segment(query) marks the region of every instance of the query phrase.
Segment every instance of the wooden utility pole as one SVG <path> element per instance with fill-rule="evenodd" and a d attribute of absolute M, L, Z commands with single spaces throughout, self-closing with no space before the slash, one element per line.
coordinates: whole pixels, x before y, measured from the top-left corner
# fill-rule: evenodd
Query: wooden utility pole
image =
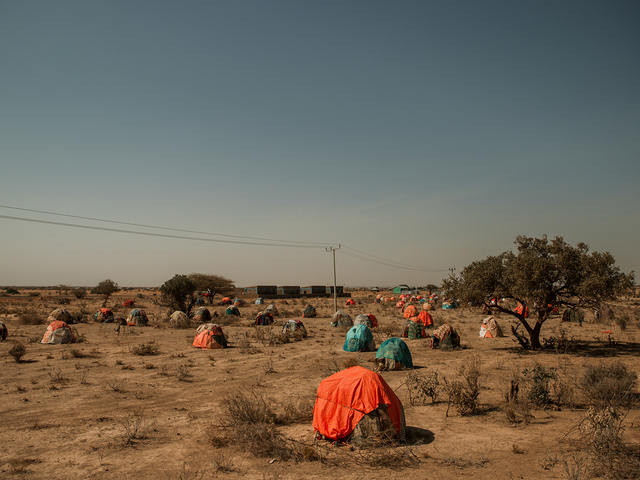
<path fill-rule="evenodd" d="M 336 250 L 341 248 L 340 244 L 338 247 L 327 247 L 326 250 L 327 252 L 331 251 L 333 256 L 333 276 L 334 284 L 333 288 L 334 298 L 334 313 L 338 312 L 337 311 L 337 288 L 336 275 L 335 256 L 335 252 Z"/>

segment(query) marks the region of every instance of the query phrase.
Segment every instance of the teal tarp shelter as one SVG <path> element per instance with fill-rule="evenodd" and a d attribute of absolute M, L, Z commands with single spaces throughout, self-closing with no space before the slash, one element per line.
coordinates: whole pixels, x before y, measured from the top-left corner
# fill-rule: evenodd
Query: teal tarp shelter
<path fill-rule="evenodd" d="M 376 363 L 381 370 L 399 370 L 403 368 L 413 368 L 412 357 L 408 346 L 403 340 L 397 337 L 393 337 L 383 342 L 376 353 Z"/>
<path fill-rule="evenodd" d="M 348 352 L 371 351 L 375 351 L 375 344 L 371 330 L 365 325 L 353 325 L 347 333 L 343 350 Z"/>

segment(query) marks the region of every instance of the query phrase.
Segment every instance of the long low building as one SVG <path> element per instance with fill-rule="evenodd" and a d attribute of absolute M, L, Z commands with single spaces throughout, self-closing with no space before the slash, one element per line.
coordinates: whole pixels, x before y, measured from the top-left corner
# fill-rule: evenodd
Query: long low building
<path fill-rule="evenodd" d="M 258 285 L 256 286 L 245 287 L 241 290 L 243 295 L 256 295 L 265 298 L 275 298 L 316 297 L 334 296 L 334 286 L 313 285 L 311 286 L 286 286 L 264 285 Z M 351 293 L 345 293 L 343 286 L 336 286 L 336 295 L 342 297 L 350 297 Z"/>

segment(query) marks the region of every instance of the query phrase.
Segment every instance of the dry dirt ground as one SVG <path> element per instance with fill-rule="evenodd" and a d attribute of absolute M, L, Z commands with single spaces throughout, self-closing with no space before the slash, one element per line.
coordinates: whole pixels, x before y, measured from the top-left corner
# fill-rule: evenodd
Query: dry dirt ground
<path fill-rule="evenodd" d="M 260 308 L 249 297 L 240 319 L 224 319 L 222 324 L 231 346 L 223 350 L 200 350 L 190 347 L 196 329 L 167 329 L 167 309 L 156 305 L 151 291 L 121 292 L 109 300 L 108 306 L 124 317 L 129 311 L 120 306 L 125 298 L 131 298 L 150 315 L 150 326 L 115 333 L 113 327 L 94 323 L 92 317 L 103 301 L 95 295 L 61 306 L 90 320 L 73 326 L 84 341 L 65 345 L 45 345 L 38 343 L 46 329 L 46 316 L 59 306 L 57 292 L 0 297 L 0 319 L 9 327 L 9 340 L 0 343 L 0 439 L 0 478 L 108 479 L 112 478 L 161 479 L 234 478 L 255 479 L 340 478 L 476 478 L 480 479 L 591 478 L 598 470 L 583 471 L 594 462 L 590 452 L 581 441 L 577 425 L 586 414 L 588 403 L 578 385 L 586 366 L 621 361 L 634 373 L 640 370 L 638 298 L 626 299 L 619 307 L 627 316 L 626 330 L 617 324 L 565 323 L 554 317 L 543 327 L 543 337 L 569 338 L 567 349 L 524 352 L 513 339 L 506 315 L 496 317 L 507 337 L 484 340 L 477 335 L 484 317 L 478 310 L 463 309 L 432 312 L 437 323 L 450 323 L 462 337 L 462 348 L 452 350 L 430 349 L 428 340 L 407 340 L 418 375 L 425 376 L 437 371 L 441 381 L 438 402 L 411 406 L 404 370 L 381 373 L 403 402 L 410 440 L 404 445 L 363 450 L 314 442 L 310 411 L 320 380 L 355 362 L 373 370 L 375 353 L 347 353 L 342 350 L 346 331 L 329 327 L 334 299 L 292 300 L 286 305 L 275 302 L 281 313 L 273 327 L 256 327 L 251 324 Z M 214 446 L 209 426 L 229 420 L 224 397 L 241 393 L 248 398 L 263 398 L 280 416 L 297 407 L 295 415 L 277 426 L 277 432 L 305 453 L 297 460 L 274 456 L 262 457 L 235 444 Z M 551 382 L 552 407 L 538 408 L 526 402 L 527 384 L 522 382 L 519 403 L 506 404 L 510 376 L 538 364 L 554 369 L 557 379 Z M 461 417 L 454 407 L 449 408 L 442 381 L 459 379 L 460 368 L 478 359 L 482 369 L 479 412 Z M 352 314 L 374 313 L 382 326 L 373 334 L 377 344 L 399 333 L 404 320 L 393 304 L 373 304 L 371 295 L 355 293 L 355 306 L 344 307 L 344 299 L 339 299 L 339 308 Z M 307 303 L 317 306 L 319 318 L 303 319 L 310 337 L 299 341 L 269 345 L 267 331 L 278 332 L 287 318 L 298 318 Z M 633 407 L 624 420 L 623 442 L 634 445 L 640 443 L 640 409 Z M 8 352 L 15 340 L 26 344 L 26 353 L 19 364 Z M 139 345 L 157 345 L 157 355 L 134 355 Z M 38 315 L 43 324 L 22 325 L 21 315 Z M 225 308 L 216 304 L 210 309 L 223 313 Z M 262 342 L 255 334 L 262 328 Z"/>

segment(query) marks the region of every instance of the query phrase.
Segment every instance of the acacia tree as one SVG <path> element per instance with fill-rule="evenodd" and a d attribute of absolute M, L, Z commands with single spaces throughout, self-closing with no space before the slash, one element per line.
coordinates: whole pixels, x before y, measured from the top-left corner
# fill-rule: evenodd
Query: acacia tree
<path fill-rule="evenodd" d="M 107 280 L 102 281 L 93 289 L 92 289 L 91 293 L 103 295 L 104 297 L 103 307 L 106 307 L 107 301 L 111 295 L 119 290 L 117 283 L 110 279 L 105 279 Z"/>
<path fill-rule="evenodd" d="M 545 234 L 541 239 L 522 236 L 516 237 L 517 253 L 510 251 L 478 261 L 473 262 L 462 270 L 459 276 L 451 276 L 443 281 L 443 287 L 449 296 L 478 305 L 485 305 L 488 310 L 502 312 L 513 316 L 523 327 L 529 337 L 530 346 L 523 337 L 520 342 L 523 347 L 541 348 L 540 333 L 543 325 L 550 316 L 554 309 L 562 307 L 579 308 L 600 308 L 616 298 L 634 285 L 635 276 L 633 271 L 628 274 L 622 273 L 609 252 L 589 252 L 589 246 L 581 242 L 575 247 L 568 244 L 559 236 L 550 241 Z M 492 301 L 493 298 L 509 298 L 520 302 L 525 308 L 519 313 Z M 527 319 L 525 313 L 527 309 L 532 313 L 532 319 Z"/>
<path fill-rule="evenodd" d="M 211 274 L 193 273 L 187 277 L 195 283 L 198 291 L 206 291 L 210 293 L 209 298 L 210 304 L 215 295 L 219 295 L 223 296 L 232 295 L 235 291 L 236 288 L 233 281 L 223 276 Z"/>
<path fill-rule="evenodd" d="M 197 286 L 195 282 L 187 276 L 176 274 L 173 278 L 165 282 L 160 288 L 163 303 L 173 309 L 182 311 L 190 316 L 191 311 L 195 305 L 197 297 Z"/>

